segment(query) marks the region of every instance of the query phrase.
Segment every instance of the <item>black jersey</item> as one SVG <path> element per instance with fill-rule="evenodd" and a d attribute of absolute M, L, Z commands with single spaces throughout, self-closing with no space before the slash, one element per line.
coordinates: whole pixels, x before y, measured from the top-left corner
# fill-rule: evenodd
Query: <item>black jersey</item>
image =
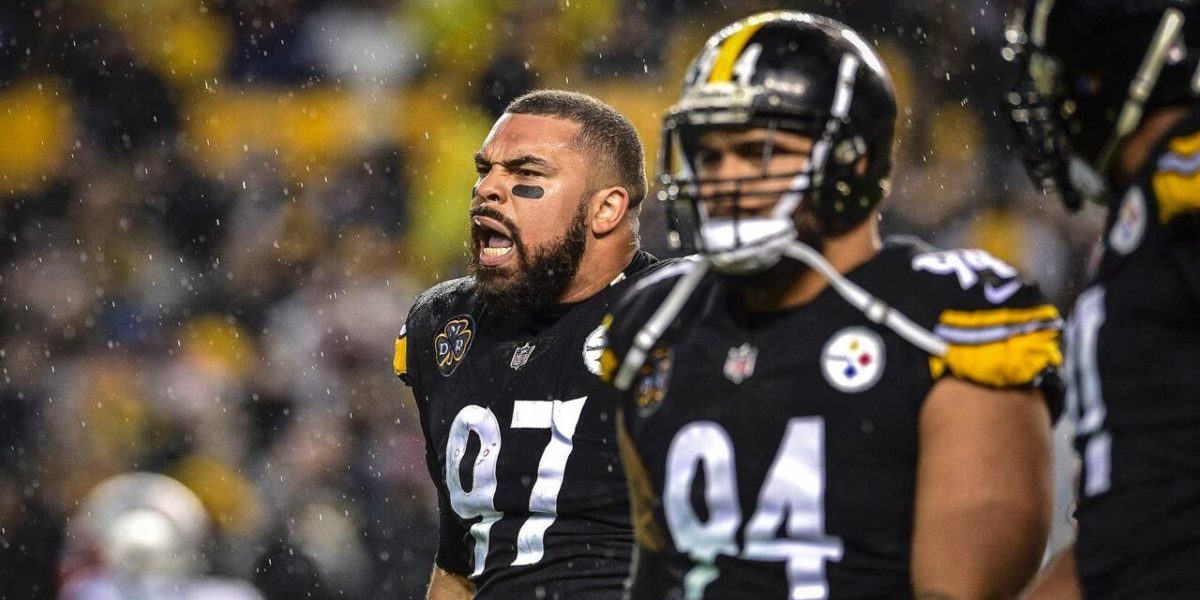
<path fill-rule="evenodd" d="M 890 245 L 846 277 L 953 344 L 946 359 L 932 357 L 869 319 L 828 288 L 805 306 L 770 314 L 745 313 L 717 276 L 709 274 L 656 346 L 620 406 L 622 445 L 634 493 L 638 544 L 660 564 L 652 569 L 671 583 L 671 598 L 735 599 L 814 598 L 901 598 L 911 595 L 910 562 L 920 409 L 936 380 L 950 374 L 987 386 L 1014 387 L 1057 382 L 1059 315 L 1035 288 L 1022 282 L 1012 268 L 980 250 L 933 251 L 910 242 Z M 606 322 L 609 329 L 603 369 L 610 379 L 638 332 L 679 277 L 695 264 L 687 260 L 646 278 L 619 302 Z"/>
<path fill-rule="evenodd" d="M 1076 447 L 1083 461 L 1078 494 L 1077 566 L 1088 598 L 1199 598 L 1200 592 L 1200 234 L 1200 112 L 1195 112 L 1168 134 L 1111 209 L 1106 230 L 1093 261 L 1091 282 L 1076 302 L 1067 336 L 1068 407 L 1077 427 Z"/>
<path fill-rule="evenodd" d="M 476 584 L 477 598 L 611 599 L 618 595 L 630 565 L 632 543 L 627 494 L 616 443 L 614 394 L 598 380 L 602 316 L 626 285 L 657 260 L 640 252 L 618 282 L 584 302 L 564 308 L 559 314 L 530 317 L 498 316 L 478 297 L 471 277 L 447 282 L 428 290 L 415 302 L 396 347 L 395 370 L 413 389 L 426 439 L 428 467 L 438 492 L 441 518 L 437 565 L 445 570 L 468 576 Z"/>

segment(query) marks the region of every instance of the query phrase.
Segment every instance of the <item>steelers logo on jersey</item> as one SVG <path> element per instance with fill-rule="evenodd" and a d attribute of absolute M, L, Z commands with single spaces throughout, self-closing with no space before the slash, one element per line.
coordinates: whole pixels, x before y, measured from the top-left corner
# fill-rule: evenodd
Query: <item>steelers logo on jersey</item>
<path fill-rule="evenodd" d="M 864 327 L 855 327 L 842 328 L 824 346 L 821 356 L 823 374 L 831 386 L 843 392 L 850 393 L 861 392 L 870 388 L 882 377 L 885 353 L 882 339 L 874 332 Z"/>
<path fill-rule="evenodd" d="M 1147 220 L 1147 211 L 1144 194 L 1139 186 L 1131 186 L 1126 194 L 1118 210 L 1114 224 L 1109 234 L 1109 245 L 1121 255 L 1126 255 L 1133 251 L 1140 244 L 1145 232 Z"/>
<path fill-rule="evenodd" d="M 607 346 L 607 327 L 602 324 L 590 333 L 585 341 L 582 355 L 584 363 L 589 372 L 598 376 L 603 376 L 603 371 L 601 361 L 602 355 Z"/>
<path fill-rule="evenodd" d="M 461 362 L 470 348 L 475 328 L 473 320 L 470 315 L 463 314 L 451 318 L 443 327 L 441 332 L 434 339 L 435 358 L 439 372 L 444 376 L 450 376 Z"/>

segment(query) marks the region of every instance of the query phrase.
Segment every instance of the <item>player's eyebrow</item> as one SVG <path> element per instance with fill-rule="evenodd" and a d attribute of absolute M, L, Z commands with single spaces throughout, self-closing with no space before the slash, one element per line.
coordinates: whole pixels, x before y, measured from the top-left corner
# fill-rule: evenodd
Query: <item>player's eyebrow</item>
<path fill-rule="evenodd" d="M 544 170 L 548 172 L 553 172 L 558 170 L 548 161 L 540 157 L 528 154 L 519 156 L 508 160 L 493 162 L 488 160 L 482 152 L 476 152 L 474 156 L 475 165 L 485 166 L 489 167 L 494 164 L 499 164 L 507 170 L 512 171 L 524 167 L 530 166 Z"/>

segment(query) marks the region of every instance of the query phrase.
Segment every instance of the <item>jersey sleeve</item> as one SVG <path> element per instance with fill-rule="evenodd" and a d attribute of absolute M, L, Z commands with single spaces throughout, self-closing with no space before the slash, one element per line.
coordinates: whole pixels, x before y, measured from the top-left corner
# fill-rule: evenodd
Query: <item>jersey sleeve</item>
<path fill-rule="evenodd" d="M 393 358 L 393 363 L 394 371 L 397 377 L 408 386 L 412 387 L 413 383 L 410 374 L 410 370 L 408 366 L 408 343 L 407 324 L 401 330 L 395 343 L 395 348 Z"/>
<path fill-rule="evenodd" d="M 926 278 L 934 303 L 918 310 L 933 332 L 949 345 L 945 357 L 929 356 L 929 369 L 933 379 L 952 376 L 986 387 L 999 388 L 1042 387 L 1056 416 L 1061 394 L 1057 371 L 1063 361 L 1060 346 L 1062 319 L 1056 307 L 1047 301 L 1036 286 L 1021 279 L 1016 270 L 982 250 L 953 250 L 918 254 L 913 257 L 913 268 Z"/>
<path fill-rule="evenodd" d="M 1164 225 L 1169 225 L 1179 220 L 1191 220 L 1200 215 L 1200 131 L 1174 137 L 1168 142 L 1165 150 L 1157 159 L 1151 179 L 1151 183 L 1158 206 L 1157 214 L 1159 222 Z"/>
<path fill-rule="evenodd" d="M 1169 252 L 1193 298 L 1200 299 L 1200 131 L 1172 138 L 1154 165 L 1151 183 L 1157 206 L 1158 221 L 1166 229 Z"/>

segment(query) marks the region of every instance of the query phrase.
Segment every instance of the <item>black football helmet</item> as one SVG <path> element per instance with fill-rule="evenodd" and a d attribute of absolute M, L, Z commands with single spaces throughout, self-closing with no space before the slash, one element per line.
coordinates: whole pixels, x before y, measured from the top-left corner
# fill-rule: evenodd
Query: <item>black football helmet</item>
<path fill-rule="evenodd" d="M 759 272 L 774 265 L 797 238 L 796 217 L 803 206 L 818 217 L 822 235 L 836 235 L 862 222 L 888 193 L 897 107 L 890 77 L 879 56 L 855 31 L 832 19 L 800 12 L 781 11 L 758 14 L 729 25 L 712 36 L 689 68 L 680 99 L 664 118 L 658 198 L 666 203 L 671 245 L 700 251 L 716 270 L 736 274 Z M 736 129 L 759 128 L 803 134 L 814 141 L 808 168 L 801 172 L 767 176 L 765 162 L 763 176 L 736 180 L 699 180 L 695 172 L 697 143 L 703 133 L 717 128 Z M 773 195 L 780 197 L 769 217 L 739 216 L 738 202 L 749 195 L 743 186 L 770 181 Z M 708 216 L 713 203 L 728 203 L 720 217 Z M 866 171 L 860 174 L 855 168 L 861 157 L 867 156 Z M 769 134 L 764 153 L 769 156 L 773 134 Z"/>
<path fill-rule="evenodd" d="M 1006 95 L 1007 110 L 1015 128 L 1026 167 L 1035 185 L 1047 192 L 1057 192 L 1070 210 L 1078 210 L 1085 201 L 1108 203 L 1110 171 L 1120 143 L 1137 128 L 1147 110 L 1192 101 L 1200 95 L 1200 30 L 1200 3 L 1196 0 L 1029 0 L 1014 16 L 1006 32 L 1004 58 L 1020 66 L 1017 83 Z"/>

